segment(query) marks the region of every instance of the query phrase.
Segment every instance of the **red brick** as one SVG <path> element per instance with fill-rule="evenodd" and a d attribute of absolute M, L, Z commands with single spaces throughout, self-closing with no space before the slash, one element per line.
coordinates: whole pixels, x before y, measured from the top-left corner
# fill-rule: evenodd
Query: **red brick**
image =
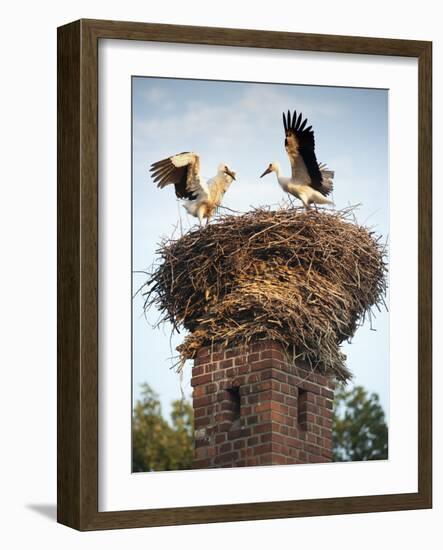
<path fill-rule="evenodd" d="M 302 388 L 307 392 L 313 392 L 311 393 L 316 394 L 320 393 L 321 389 L 319 386 L 311 382 L 305 381 L 303 381 L 301 385 Z M 309 399 L 311 399 L 314 397 L 310 396 Z"/>
<path fill-rule="evenodd" d="M 316 384 L 320 385 L 321 386 L 327 386 L 328 384 L 328 379 L 326 376 L 319 374 L 315 374 L 315 378 L 314 379 Z"/>
<path fill-rule="evenodd" d="M 332 390 L 325 388 L 321 388 L 320 390 L 320 394 L 328 399 L 331 399 L 331 401 L 334 397 L 334 393 Z"/>
<path fill-rule="evenodd" d="M 295 408 L 299 405 L 298 404 L 297 398 L 289 396 L 285 396 L 284 402 L 288 405 Z"/>
<path fill-rule="evenodd" d="M 290 386 L 289 384 L 285 383 L 280 385 L 280 391 L 287 395 L 293 396 L 297 396 L 298 392 L 297 386 Z"/>
<path fill-rule="evenodd" d="M 193 462 L 193 468 L 196 469 L 206 469 L 211 467 L 211 460 L 209 459 L 199 459 L 195 458 Z"/>
<path fill-rule="evenodd" d="M 269 350 L 269 349 L 281 351 L 283 348 L 281 344 L 273 340 L 262 340 L 262 341 L 254 343 L 250 348 L 254 351 Z"/>
<path fill-rule="evenodd" d="M 232 450 L 232 442 L 228 442 L 221 444 L 219 448 L 219 451 L 221 454 L 229 452 Z"/>
<path fill-rule="evenodd" d="M 272 450 L 272 444 L 268 442 L 269 443 L 263 443 L 259 445 L 254 448 L 254 454 L 255 456 L 261 454 L 262 454 L 273 451 Z"/>
<path fill-rule="evenodd" d="M 194 418 L 194 428 L 196 429 L 205 428 L 208 424 L 209 419 L 205 416 L 201 417 L 198 417 Z"/>
<path fill-rule="evenodd" d="M 320 435 L 323 437 L 327 438 L 332 436 L 332 432 L 329 428 L 323 427 L 319 427 L 320 431 Z"/>
<path fill-rule="evenodd" d="M 222 381 L 224 382 L 220 382 L 217 397 L 218 402 L 228 401 L 229 403 L 231 400 L 231 395 L 229 391 L 232 387 L 229 381 Z"/>
<path fill-rule="evenodd" d="M 200 397 L 204 395 L 205 395 L 206 390 L 205 386 L 198 386 L 193 389 L 193 394 L 192 392 L 193 398 Z"/>
<path fill-rule="evenodd" d="M 287 457 L 284 456 L 279 454 L 273 453 L 272 456 L 272 464 L 283 465 L 288 463 L 287 460 L 288 460 Z"/>
<path fill-rule="evenodd" d="M 306 441 L 310 442 L 308 443 L 318 444 L 318 440 L 317 436 L 311 433 L 307 433 L 306 436 Z"/>
<path fill-rule="evenodd" d="M 220 424 L 221 423 L 222 423 L 225 421 L 232 421 L 232 412 L 228 411 L 224 411 L 215 414 L 215 421 Z"/>
<path fill-rule="evenodd" d="M 283 362 L 284 360 L 284 356 L 282 352 L 281 351 L 271 350 L 264 350 L 260 352 L 260 359 L 272 359 L 278 363 L 279 362 Z"/>
<path fill-rule="evenodd" d="M 270 342 L 266 342 L 262 341 L 263 342 L 257 342 L 251 345 L 250 348 L 252 352 L 259 352 L 266 349 L 270 349 L 271 347 Z"/>
<path fill-rule="evenodd" d="M 194 410 L 194 418 L 197 418 L 202 417 L 207 415 L 207 410 L 203 407 L 199 408 Z"/>
<path fill-rule="evenodd" d="M 320 411 L 319 407 L 318 406 L 311 403 L 306 403 L 306 411 L 313 414 L 318 415 Z"/>
<path fill-rule="evenodd" d="M 298 457 L 302 464 L 303 463 L 307 463 L 307 453 L 304 451 L 298 451 Z"/>
<path fill-rule="evenodd" d="M 194 409 L 211 404 L 215 396 L 213 395 L 206 395 L 201 397 L 197 397 L 193 399 L 193 405 Z"/>
<path fill-rule="evenodd" d="M 198 358 L 194 358 L 194 361 L 192 369 L 192 373 L 198 375 L 199 373 L 194 371 L 204 370 L 206 364 L 208 364 L 212 362 L 211 358 L 210 356 L 206 356 L 204 357 Z"/>
<path fill-rule="evenodd" d="M 245 356 L 245 350 L 241 348 L 232 348 L 225 351 L 225 359 L 234 358 Z"/>
<path fill-rule="evenodd" d="M 195 386 L 204 384 L 208 383 L 212 381 L 212 374 L 202 374 L 204 375 L 196 376 L 191 378 L 191 386 Z"/>
<path fill-rule="evenodd" d="M 322 429 L 321 427 L 317 425 L 313 425 L 311 429 L 311 430 L 314 434 L 321 435 L 321 429 Z"/>
<path fill-rule="evenodd" d="M 332 385 L 328 379 L 319 373 L 314 373 L 303 365 L 294 366 L 279 343 L 267 342 L 224 349 L 218 345 L 198 352 L 193 370 L 193 401 L 195 409 L 195 427 L 202 437 L 196 439 L 194 468 L 201 468 L 300 463 L 307 462 L 329 462 L 332 457 Z M 240 408 L 240 418 L 237 420 L 238 406 L 229 390 L 234 386 L 239 388 Z M 298 399 L 299 388 L 305 390 Z"/>
<path fill-rule="evenodd" d="M 305 390 L 305 392 L 300 395 L 299 394 L 299 399 L 304 401 L 307 404 L 311 404 L 315 405 L 317 397 L 318 396 L 314 393 L 310 391 Z"/>
<path fill-rule="evenodd" d="M 273 390 L 272 393 L 272 400 L 277 402 L 281 404 L 284 404 L 285 398 L 284 394 L 283 394 L 280 392 Z"/>
<path fill-rule="evenodd" d="M 192 369 L 192 376 L 198 376 L 204 373 L 204 366 L 194 366 Z"/>
<path fill-rule="evenodd" d="M 232 440 L 240 438 L 249 436 L 251 432 L 250 428 L 245 428 L 244 427 L 234 430 L 230 430 L 227 435 L 228 435 L 228 439 Z"/>
<path fill-rule="evenodd" d="M 264 360 L 256 361 L 250 365 L 253 370 L 261 370 L 271 368 L 273 367 L 273 360 L 269 359 L 262 359 Z"/>
<path fill-rule="evenodd" d="M 252 429 L 254 434 L 257 433 L 269 432 L 275 429 L 275 428 L 271 422 L 263 423 L 262 421 L 262 423 L 254 425 Z"/>
<path fill-rule="evenodd" d="M 264 401 L 266 402 L 258 403 L 255 408 L 255 412 L 259 413 L 265 411 L 271 410 L 273 403 L 270 401 Z"/>
<path fill-rule="evenodd" d="M 264 433 L 260 436 L 260 440 L 262 443 L 269 442 L 272 440 L 273 440 L 275 434 L 273 434 L 269 432 L 265 433 Z"/>
<path fill-rule="evenodd" d="M 217 460 L 220 464 L 227 463 L 232 463 L 239 456 L 237 452 L 233 451 L 235 452 L 224 453 L 226 454 L 221 454 L 217 456 Z"/>
<path fill-rule="evenodd" d="M 324 405 L 326 409 L 330 410 L 331 412 L 333 409 L 333 401 L 328 399 L 327 398 L 325 405 Z"/>
<path fill-rule="evenodd" d="M 320 417 L 316 417 L 316 423 L 320 425 L 321 426 L 332 429 L 332 419 L 328 418 Z"/>
<path fill-rule="evenodd" d="M 246 443 L 245 439 L 239 439 L 233 442 L 233 448 L 236 449 L 241 449 L 245 447 Z"/>
<path fill-rule="evenodd" d="M 254 395 L 249 395 L 247 398 L 249 404 L 254 404 L 259 402 L 259 395 L 257 394 L 252 394 Z"/>
<path fill-rule="evenodd" d="M 267 380 L 272 379 L 273 375 L 273 373 L 272 369 L 268 369 L 260 372 L 260 376 L 261 380 Z"/>
<path fill-rule="evenodd" d="M 283 372 L 279 370 L 273 369 L 273 375 L 272 375 L 274 379 L 279 381 L 283 383 L 287 383 L 288 381 L 289 376 Z"/>
<path fill-rule="evenodd" d="M 195 356 L 195 359 L 201 359 L 201 358 L 209 356 L 211 352 L 209 347 L 201 347 L 197 352 Z"/>
<path fill-rule="evenodd" d="M 205 447 L 196 447 L 194 451 L 194 454 L 195 458 L 199 459 L 206 458 L 208 457 L 207 448 Z"/>
<path fill-rule="evenodd" d="M 208 447 L 207 452 L 208 457 L 212 457 L 212 458 L 216 456 L 217 454 L 217 450 L 216 448 L 212 446 L 213 447 Z"/>
<path fill-rule="evenodd" d="M 231 426 L 232 428 L 232 423 L 230 422 L 224 422 L 218 425 L 218 429 L 221 433 L 222 431 L 224 432 L 230 430 Z"/>
<path fill-rule="evenodd" d="M 271 411 L 271 419 L 276 422 L 283 423 L 281 424 L 285 423 L 288 424 L 288 418 L 281 414 L 275 411 Z"/>
<path fill-rule="evenodd" d="M 237 373 L 240 375 L 244 375 L 248 373 L 249 373 L 250 369 L 249 365 L 243 365 L 237 367 Z"/>
<path fill-rule="evenodd" d="M 205 366 L 205 372 L 206 374 L 211 373 L 218 371 L 218 363 L 216 362 L 212 362 L 214 363 L 209 363 L 206 365 Z"/>

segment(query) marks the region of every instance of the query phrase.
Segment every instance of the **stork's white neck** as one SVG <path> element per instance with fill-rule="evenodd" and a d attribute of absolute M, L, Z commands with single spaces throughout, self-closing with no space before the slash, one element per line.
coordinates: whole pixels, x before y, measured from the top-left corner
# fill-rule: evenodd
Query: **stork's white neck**
<path fill-rule="evenodd" d="M 281 169 L 282 168 L 278 167 L 275 169 L 275 173 L 277 177 L 277 179 L 281 177 Z"/>

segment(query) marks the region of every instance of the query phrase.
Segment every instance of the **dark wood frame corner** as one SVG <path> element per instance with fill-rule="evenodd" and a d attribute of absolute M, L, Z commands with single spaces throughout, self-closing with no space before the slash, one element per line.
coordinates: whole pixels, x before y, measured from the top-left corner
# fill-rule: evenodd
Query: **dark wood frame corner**
<path fill-rule="evenodd" d="M 80 530 L 88 530 L 263 519 L 428 508 L 432 507 L 432 369 L 431 365 L 432 299 L 432 221 L 431 217 L 432 195 L 432 117 L 431 96 L 432 46 L 431 42 L 306 34 L 90 20 L 80 20 L 58 28 L 58 522 Z M 98 272 L 97 260 L 98 256 L 98 124 L 98 40 L 103 38 L 330 52 L 416 57 L 419 65 L 419 252 L 419 391 L 418 493 L 324 499 L 110 512 L 98 512 L 98 314 L 97 310 Z"/>

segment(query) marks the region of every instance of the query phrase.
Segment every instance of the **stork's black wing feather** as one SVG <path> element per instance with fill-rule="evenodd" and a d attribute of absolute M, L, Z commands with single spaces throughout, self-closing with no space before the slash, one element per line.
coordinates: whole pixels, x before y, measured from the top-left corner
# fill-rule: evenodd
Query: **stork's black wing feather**
<path fill-rule="evenodd" d="M 315 154 L 315 142 L 314 133 L 311 126 L 306 127 L 307 123 L 307 118 L 303 119 L 303 115 L 294 111 L 292 118 L 289 109 L 287 115 L 283 114 L 283 120 L 285 132 L 285 147 L 291 162 L 292 167 L 294 171 L 298 155 L 302 157 L 311 181 L 311 186 L 326 195 L 326 190 L 322 185 L 323 178 Z"/>
<path fill-rule="evenodd" d="M 152 178 L 159 188 L 163 188 L 167 185 L 172 184 L 175 186 L 175 193 L 178 198 L 192 200 L 196 198 L 196 187 L 191 185 L 190 170 L 198 169 L 199 160 L 197 155 L 187 152 L 183 152 L 173 156 L 156 162 L 152 164 L 150 169 Z"/>

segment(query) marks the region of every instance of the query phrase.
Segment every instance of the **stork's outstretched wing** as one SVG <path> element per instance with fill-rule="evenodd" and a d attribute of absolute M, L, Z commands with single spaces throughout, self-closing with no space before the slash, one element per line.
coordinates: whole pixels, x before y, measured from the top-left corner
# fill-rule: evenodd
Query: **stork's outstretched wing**
<path fill-rule="evenodd" d="M 160 189 L 172 183 L 175 187 L 175 193 L 178 198 L 193 200 L 204 195 L 209 195 L 207 184 L 201 180 L 200 173 L 200 160 L 198 155 L 192 152 L 182 152 L 152 164 L 150 169 L 152 177 Z"/>
<path fill-rule="evenodd" d="M 283 121 L 285 133 L 285 147 L 291 163 L 292 171 L 292 176 L 295 180 L 302 160 L 310 179 L 310 185 L 315 189 L 325 195 L 330 194 L 330 187 L 323 185 L 323 179 L 315 153 L 315 144 L 314 133 L 311 126 L 306 127 L 307 123 L 307 119 L 303 119 L 302 112 L 298 116 L 295 110 L 292 116 L 289 109 L 287 115 L 283 112 Z"/>

